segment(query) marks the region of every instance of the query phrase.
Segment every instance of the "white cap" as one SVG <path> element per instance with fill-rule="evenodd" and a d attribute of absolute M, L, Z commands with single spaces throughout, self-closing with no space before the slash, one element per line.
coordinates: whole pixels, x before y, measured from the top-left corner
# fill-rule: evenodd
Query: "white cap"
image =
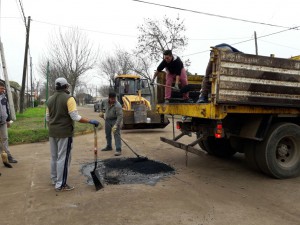
<path fill-rule="evenodd" d="M 65 78 L 61 77 L 60 77 L 56 79 L 55 82 L 55 86 L 60 86 L 61 87 L 65 85 L 70 85 Z"/>

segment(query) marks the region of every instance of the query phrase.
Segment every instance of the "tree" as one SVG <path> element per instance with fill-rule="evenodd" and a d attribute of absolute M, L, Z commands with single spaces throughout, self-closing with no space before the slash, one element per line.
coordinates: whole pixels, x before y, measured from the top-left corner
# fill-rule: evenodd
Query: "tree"
<path fill-rule="evenodd" d="M 112 90 L 110 86 L 106 85 L 101 86 L 98 90 L 98 93 L 101 95 L 99 96 L 108 97 L 109 91 L 111 91 Z"/>
<path fill-rule="evenodd" d="M 60 77 L 59 71 L 54 62 L 49 59 L 45 58 L 44 58 L 40 60 L 39 69 L 43 77 L 47 80 L 47 73 L 48 75 L 48 87 L 49 95 L 51 95 L 54 93 L 55 89 L 55 80 L 59 77 Z M 44 85 L 44 89 L 41 91 L 46 92 L 47 88 L 46 87 L 47 83 L 45 81 Z M 46 70 L 48 70 L 48 66 L 47 65 L 49 61 L 49 71 Z M 41 93 L 46 96 L 46 93 Z"/>
<path fill-rule="evenodd" d="M 49 62 L 50 64 L 49 82 L 49 86 L 54 85 L 54 82 L 57 77 L 65 77 L 70 84 L 71 88 L 71 94 L 74 95 L 76 88 L 79 84 L 79 78 L 89 70 L 93 69 L 96 64 L 98 56 L 97 51 L 93 51 L 93 45 L 89 41 L 86 36 L 77 29 L 73 28 L 63 32 L 59 29 L 59 32 L 50 38 L 47 56 L 44 59 L 40 67 L 43 72 L 44 77 L 46 76 L 45 69 L 47 68 L 46 63 Z M 53 90 L 53 87 L 50 88 Z"/>
<path fill-rule="evenodd" d="M 13 87 L 17 89 L 20 89 L 21 87 L 19 83 L 15 81 L 9 81 L 11 87 Z"/>
<path fill-rule="evenodd" d="M 151 79 L 153 75 L 154 74 L 149 71 L 150 69 L 152 64 L 153 64 L 149 58 L 144 56 L 145 55 L 140 54 L 136 54 L 133 60 L 134 60 L 134 63 L 132 65 L 132 71 L 134 71 L 134 72 L 142 77 L 146 78 L 150 80 L 152 80 Z"/>
<path fill-rule="evenodd" d="M 128 74 L 133 72 L 132 67 L 133 69 L 133 62 L 131 54 L 125 50 L 120 48 L 116 48 L 113 56 L 107 55 L 101 62 L 100 61 L 99 68 L 103 73 L 109 81 L 111 86 L 115 85 L 114 84 L 114 77 L 117 75 L 124 74 Z"/>
<path fill-rule="evenodd" d="M 115 58 L 110 56 L 107 56 L 105 59 L 100 62 L 100 69 L 106 77 L 112 87 L 113 83 L 114 85 L 114 78 L 115 76 L 118 72 L 118 67 L 117 62 Z"/>
<path fill-rule="evenodd" d="M 183 21 L 178 17 L 174 21 L 170 19 L 165 16 L 161 23 L 157 20 L 153 19 L 145 19 L 145 24 L 138 26 L 138 29 L 140 33 L 138 37 L 138 45 L 137 47 L 138 53 L 143 54 L 149 56 L 151 60 L 159 61 L 162 57 L 162 52 L 167 49 L 179 52 L 183 50 L 188 43 L 188 40 L 184 33 L 186 29 Z"/>

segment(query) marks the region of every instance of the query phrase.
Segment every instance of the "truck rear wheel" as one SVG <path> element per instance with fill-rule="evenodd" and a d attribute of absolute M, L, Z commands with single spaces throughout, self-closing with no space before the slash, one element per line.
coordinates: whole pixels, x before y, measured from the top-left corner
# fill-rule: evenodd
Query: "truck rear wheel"
<path fill-rule="evenodd" d="M 217 139 L 214 137 L 207 137 L 207 139 L 199 142 L 199 146 L 205 151 L 209 154 L 214 155 L 218 157 L 224 158 L 233 156 L 236 152 L 231 146 L 230 143 L 231 142 L 227 139 L 221 138 L 223 139 Z M 199 135 L 197 132 L 197 137 L 198 139 Z"/>
<path fill-rule="evenodd" d="M 260 169 L 257 163 L 255 156 L 255 152 L 256 142 L 252 141 L 248 141 L 244 144 L 244 148 L 245 158 L 247 163 L 249 167 L 257 171 L 260 171 Z"/>
<path fill-rule="evenodd" d="M 294 177 L 300 175 L 300 128 L 298 125 L 290 123 L 277 123 L 279 124 L 274 124 L 268 132 L 264 141 L 257 144 L 255 153 L 255 157 L 259 167 L 263 172 L 276 178 L 280 179 Z"/>

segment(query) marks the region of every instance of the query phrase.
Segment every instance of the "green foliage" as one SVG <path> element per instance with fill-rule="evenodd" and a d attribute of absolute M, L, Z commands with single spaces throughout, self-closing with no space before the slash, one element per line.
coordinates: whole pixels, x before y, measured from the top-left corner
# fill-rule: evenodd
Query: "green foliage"
<path fill-rule="evenodd" d="M 39 104 L 37 100 L 34 100 L 34 107 L 37 107 Z"/>
<path fill-rule="evenodd" d="M 10 85 L 10 86 L 15 88 L 20 89 L 21 87 L 17 82 L 13 81 L 9 81 Z"/>
<path fill-rule="evenodd" d="M 45 125 L 45 107 L 36 107 L 34 108 L 29 108 L 22 114 L 16 114 L 17 119 L 11 126 L 8 130 L 9 140 L 9 144 L 11 145 L 28 143 L 32 143 L 46 141 L 48 140 L 48 129 Z M 75 135 L 88 133 L 93 131 L 93 127 L 89 124 L 75 122 Z"/>

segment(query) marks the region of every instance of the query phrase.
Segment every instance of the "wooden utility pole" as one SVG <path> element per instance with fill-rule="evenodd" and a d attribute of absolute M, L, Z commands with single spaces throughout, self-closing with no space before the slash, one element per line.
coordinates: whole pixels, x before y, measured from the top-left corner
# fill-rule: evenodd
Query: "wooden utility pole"
<path fill-rule="evenodd" d="M 34 107 L 34 103 L 33 92 L 33 88 L 32 73 L 32 57 L 30 57 L 30 100 L 32 104 L 32 107 Z"/>
<path fill-rule="evenodd" d="M 258 54 L 258 49 L 257 42 L 257 38 L 256 31 L 254 31 L 255 47 L 256 53 L 257 56 Z"/>
<path fill-rule="evenodd" d="M 26 35 L 25 52 L 24 57 L 23 72 L 22 83 L 20 95 L 20 113 L 22 113 L 24 112 L 25 90 L 26 75 L 27 69 L 27 60 L 28 56 L 29 40 L 30 24 L 31 18 L 29 15 L 28 20 L 28 21 L 26 29 Z"/>
<path fill-rule="evenodd" d="M 49 61 L 47 62 L 47 66 L 46 81 L 46 95 L 45 110 L 45 116 L 46 114 L 47 108 L 46 104 L 48 100 L 48 86 L 49 82 L 50 66 Z M 45 119 L 44 124 L 46 130 L 47 126 L 46 116 Z"/>
<path fill-rule="evenodd" d="M 2 64 L 4 76 L 5 82 L 7 93 L 9 103 L 11 118 L 12 120 L 16 120 L 16 117 L 14 104 L 11 90 L 9 81 L 8 76 L 6 65 L 5 54 L 4 55 L 4 50 L 2 42 L 0 42 L 0 49 Z"/>

